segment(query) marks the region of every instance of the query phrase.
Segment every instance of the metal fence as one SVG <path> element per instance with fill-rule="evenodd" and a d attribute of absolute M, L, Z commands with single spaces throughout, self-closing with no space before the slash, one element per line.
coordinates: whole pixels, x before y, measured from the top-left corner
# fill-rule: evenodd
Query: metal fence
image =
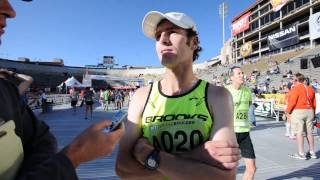
<path fill-rule="evenodd" d="M 47 95 L 47 101 L 48 103 L 52 103 L 53 105 L 57 105 L 66 104 L 70 103 L 71 100 L 69 95 L 67 94 L 51 94 Z M 31 109 L 37 109 L 41 108 L 41 102 L 40 98 L 36 98 L 30 97 L 28 99 L 28 105 L 29 105 Z"/>

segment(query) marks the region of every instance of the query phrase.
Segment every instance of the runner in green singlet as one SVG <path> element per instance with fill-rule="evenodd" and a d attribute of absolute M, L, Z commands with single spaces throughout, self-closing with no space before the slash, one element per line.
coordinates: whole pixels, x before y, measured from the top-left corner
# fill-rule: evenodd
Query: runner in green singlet
<path fill-rule="evenodd" d="M 192 67 L 193 61 L 197 59 L 201 50 L 196 26 L 192 19 L 183 13 L 174 12 L 163 14 L 152 10 L 145 17 L 143 23 L 143 31 L 146 36 L 155 40 L 157 54 L 166 72 L 161 80 L 137 90 L 129 103 L 128 118 L 125 137 L 121 140 L 116 166 L 116 172 L 121 179 L 155 180 L 160 179 L 181 179 L 185 180 L 192 179 L 235 179 L 237 165 L 240 155 L 233 128 L 233 109 L 231 95 L 225 88 L 212 85 L 205 81 L 199 79 L 194 76 Z"/>
<path fill-rule="evenodd" d="M 243 73 L 240 67 L 235 66 L 230 69 L 230 79 L 232 80 L 232 84 L 226 87 L 232 95 L 234 104 L 234 129 L 241 152 L 241 154 L 244 159 L 246 167 L 243 177 L 243 179 L 247 180 L 254 179 L 254 175 L 256 170 L 255 159 L 255 154 L 253 146 L 250 136 L 251 124 L 248 117 L 249 108 L 252 102 L 252 98 L 251 91 L 248 87 L 244 86 L 244 80 Z"/>

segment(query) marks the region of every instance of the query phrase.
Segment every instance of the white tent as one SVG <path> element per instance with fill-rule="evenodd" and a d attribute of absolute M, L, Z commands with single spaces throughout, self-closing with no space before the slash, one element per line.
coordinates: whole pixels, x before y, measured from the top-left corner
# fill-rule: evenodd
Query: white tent
<path fill-rule="evenodd" d="M 67 88 L 68 87 L 83 87 L 83 86 L 77 79 L 76 80 L 73 76 L 69 78 L 65 81 L 61 83 L 58 87 L 62 87 L 64 82 Z"/>

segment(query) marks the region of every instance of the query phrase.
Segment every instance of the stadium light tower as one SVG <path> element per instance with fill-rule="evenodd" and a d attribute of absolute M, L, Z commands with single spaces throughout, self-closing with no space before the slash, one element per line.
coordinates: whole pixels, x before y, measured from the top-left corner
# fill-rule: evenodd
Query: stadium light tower
<path fill-rule="evenodd" d="M 227 17 L 228 11 L 228 6 L 224 1 L 223 3 L 219 5 L 219 13 L 220 17 L 222 20 L 223 26 L 222 24 L 223 39 L 223 44 L 224 46 L 225 38 L 225 18 Z"/>

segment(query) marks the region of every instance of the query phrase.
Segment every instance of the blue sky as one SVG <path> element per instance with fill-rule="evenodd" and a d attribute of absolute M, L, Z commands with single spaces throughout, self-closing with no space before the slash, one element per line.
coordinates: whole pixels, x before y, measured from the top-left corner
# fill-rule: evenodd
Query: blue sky
<path fill-rule="evenodd" d="M 92 0 L 88 1 L 82 0 L 34 0 L 30 3 L 26 3 L 18 0 L 10 0 L 17 13 L 16 19 L 9 19 L 5 34 L 2 38 L 2 44 L 0 48 L 0 58 L 16 59 L 19 57 L 27 57 L 33 60 L 47 61 L 56 58 L 60 58 L 64 60 L 65 65 L 72 66 L 83 66 L 89 64 L 95 65 L 102 62 L 102 57 L 106 55 L 115 57 L 116 62 L 120 65 L 149 66 L 160 66 L 155 50 L 155 45 L 154 41 L 144 36 L 141 29 L 142 19 L 147 12 L 153 10 L 164 12 L 177 11 L 186 13 L 193 18 L 196 23 L 200 36 L 201 45 L 204 49 L 197 62 L 202 62 L 218 55 L 222 46 L 222 23 L 218 13 L 219 5 L 224 1 L 220 0 Z M 230 37 L 231 19 L 256 1 L 254 0 L 227 0 L 229 7 L 229 12 L 225 23 L 226 33 L 226 39 Z"/>

